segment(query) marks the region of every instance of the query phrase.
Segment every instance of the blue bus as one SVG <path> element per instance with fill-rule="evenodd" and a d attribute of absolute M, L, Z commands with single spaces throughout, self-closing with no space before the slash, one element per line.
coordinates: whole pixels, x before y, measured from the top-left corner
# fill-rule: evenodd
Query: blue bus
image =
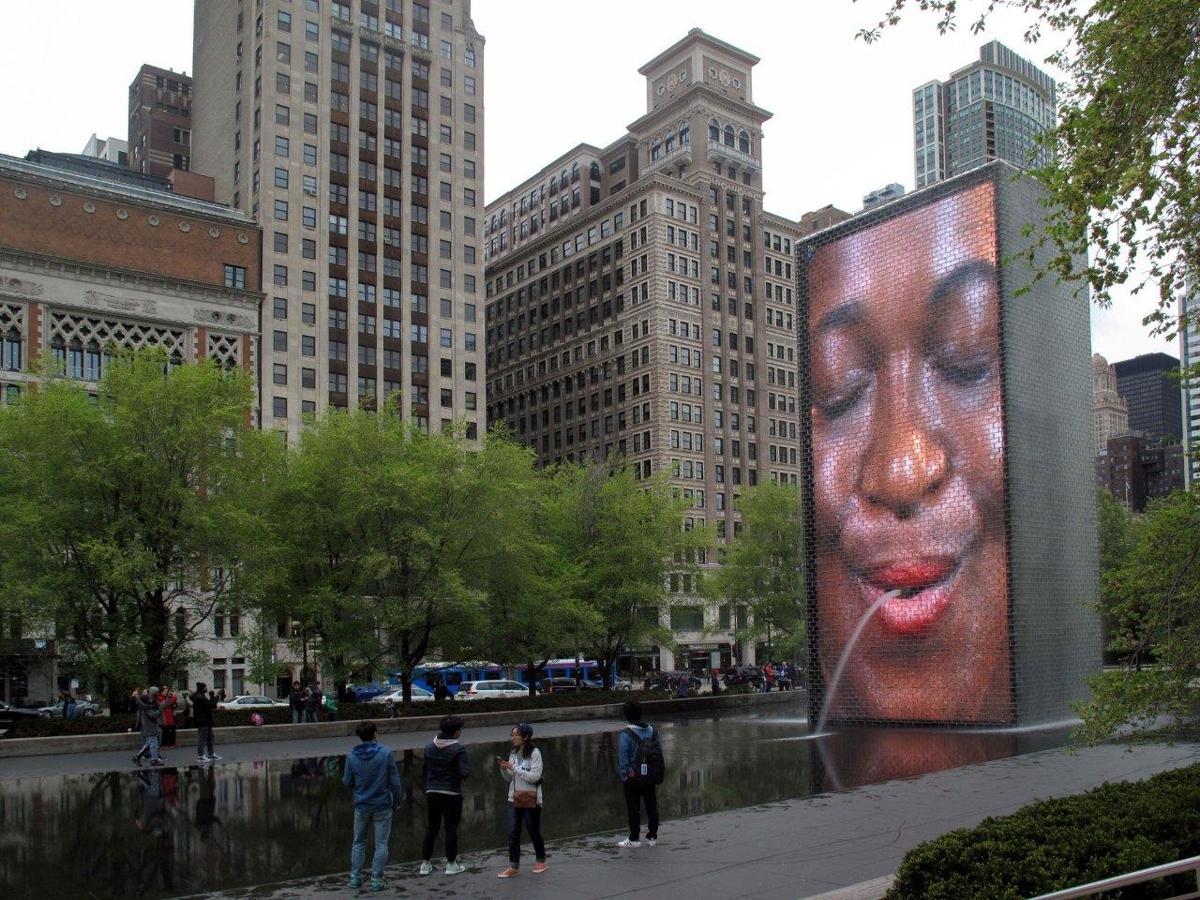
<path fill-rule="evenodd" d="M 544 668 L 540 670 L 539 679 L 546 678 L 575 678 L 577 664 L 574 658 L 550 659 Z M 593 660 L 579 660 L 578 667 L 580 677 L 587 682 L 599 682 L 601 669 L 597 662 Z M 515 679 L 524 684 L 529 684 L 528 664 L 521 664 L 514 667 L 515 673 Z"/>
<path fill-rule="evenodd" d="M 413 670 L 413 683 L 432 692 L 439 681 L 444 682 L 452 695 L 456 694 L 460 685 L 465 682 L 488 680 L 500 680 L 505 678 L 505 668 L 495 663 L 482 661 L 468 661 L 464 662 L 430 662 L 419 665 Z M 389 679 L 398 684 L 400 679 L 393 672 Z"/>

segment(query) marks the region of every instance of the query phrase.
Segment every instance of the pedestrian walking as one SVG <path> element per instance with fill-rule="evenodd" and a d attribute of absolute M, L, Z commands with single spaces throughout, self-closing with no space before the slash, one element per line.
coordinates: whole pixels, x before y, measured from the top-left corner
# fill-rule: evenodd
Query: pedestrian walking
<path fill-rule="evenodd" d="M 175 749 L 176 735 L 176 697 L 170 687 L 166 685 L 160 699 L 160 708 L 162 712 L 162 749 Z"/>
<path fill-rule="evenodd" d="M 470 769 L 467 751 L 459 741 L 464 722 L 459 716 L 447 715 L 440 721 L 438 734 L 424 749 L 424 783 L 427 807 L 427 825 L 422 848 L 423 861 L 419 871 L 422 876 L 433 873 L 432 859 L 434 846 L 438 834 L 444 823 L 445 833 L 446 875 L 454 875 L 466 871 L 466 867 L 457 862 L 457 833 L 462 814 L 461 783 L 469 777 Z"/>
<path fill-rule="evenodd" d="M 321 697 L 318 685 L 315 683 L 306 689 L 304 700 L 304 721 L 314 723 L 318 721 L 317 716 Z"/>
<path fill-rule="evenodd" d="M 291 689 L 288 696 L 292 724 L 300 724 L 304 717 L 304 694 L 299 681 L 293 681 Z"/>
<path fill-rule="evenodd" d="M 207 687 L 205 683 L 197 683 L 196 690 L 191 697 L 193 725 L 196 729 L 197 739 L 197 761 L 201 763 L 213 762 L 221 758 L 215 754 L 213 745 L 214 699 L 207 692 Z"/>
<path fill-rule="evenodd" d="M 374 830 L 374 851 L 371 868 L 370 891 L 384 890 L 383 874 L 388 860 L 390 833 L 394 807 L 401 799 L 401 783 L 393 752 L 376 742 L 376 725 L 364 720 L 354 730 L 360 741 L 346 757 L 342 782 L 353 789 L 354 813 L 350 887 L 357 890 L 364 882 L 362 871 L 365 860 L 368 830 Z"/>
<path fill-rule="evenodd" d="M 433 692 L 434 700 L 438 702 L 445 700 L 452 700 L 453 696 L 444 681 L 439 679 L 435 684 Z"/>
<path fill-rule="evenodd" d="M 162 715 L 158 699 L 158 688 L 153 686 L 138 698 L 137 724 L 143 738 L 143 744 L 133 758 L 134 764 L 140 767 L 142 757 L 147 755 L 152 766 L 161 766 L 163 762 L 160 754 L 161 720 Z"/>
<path fill-rule="evenodd" d="M 769 660 L 765 666 L 764 673 L 765 678 L 764 685 L 764 692 L 767 693 L 771 692 L 774 686 L 776 673 L 772 664 Z"/>
<path fill-rule="evenodd" d="M 507 817 L 509 844 L 509 866 L 499 874 L 498 878 L 510 878 L 519 875 L 521 835 L 523 825 L 527 829 L 535 851 L 535 862 L 531 872 L 538 874 L 545 872 L 548 867 L 540 826 L 543 801 L 542 783 L 543 777 L 543 762 L 541 752 L 533 743 L 533 727 L 522 722 L 512 729 L 510 754 L 507 760 L 497 757 L 498 766 L 502 775 L 509 783 L 507 801 Z"/>
<path fill-rule="evenodd" d="M 647 820 L 646 843 L 653 847 L 657 843 L 659 820 L 656 792 L 656 786 L 664 781 L 665 762 L 657 730 L 645 722 L 639 701 L 631 700 L 624 704 L 623 711 L 628 724 L 620 735 L 618 747 L 618 766 L 626 802 L 629 831 L 629 836 L 617 844 L 622 848 L 640 847 L 640 806 L 645 805 Z"/>
<path fill-rule="evenodd" d="M 711 691 L 713 695 L 719 694 L 721 685 L 720 681 L 719 672 L 716 668 L 711 671 Z"/>
<path fill-rule="evenodd" d="M 77 718 L 78 712 L 78 706 L 76 700 L 69 691 L 62 691 L 60 698 L 63 704 L 63 718 L 70 720 Z"/>
<path fill-rule="evenodd" d="M 682 699 L 687 698 L 689 689 L 690 675 L 685 673 L 679 677 L 677 682 L 675 696 Z"/>

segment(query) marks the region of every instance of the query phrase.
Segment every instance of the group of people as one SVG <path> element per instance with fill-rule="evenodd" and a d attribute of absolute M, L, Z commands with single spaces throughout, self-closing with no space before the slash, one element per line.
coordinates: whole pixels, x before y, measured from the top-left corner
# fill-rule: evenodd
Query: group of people
<path fill-rule="evenodd" d="M 196 691 L 190 694 L 185 691 L 178 697 L 168 685 L 161 690 L 156 686 L 135 690 L 131 696 L 136 713 L 136 726 L 143 739 L 142 745 L 133 758 L 134 764 L 140 767 L 143 758 L 147 758 L 152 766 L 164 765 L 163 749 L 175 749 L 177 728 L 182 724 L 194 727 L 197 733 L 197 762 L 206 763 L 220 759 L 213 750 L 213 713 L 219 698 L 209 694 L 205 683 L 198 683 Z"/>
<path fill-rule="evenodd" d="M 302 687 L 300 681 L 293 681 L 291 690 L 288 697 L 292 723 L 310 722 L 314 723 L 318 721 L 319 712 L 323 704 L 323 697 L 318 682 Z"/>
<path fill-rule="evenodd" d="M 372 891 L 383 891 L 393 813 L 401 798 L 401 780 L 393 753 L 376 741 L 376 724 L 365 720 L 355 730 L 360 742 L 346 757 L 342 782 L 352 788 L 355 810 L 351 856 L 351 888 L 363 887 L 368 836 L 373 834 L 374 845 L 369 886 Z M 438 836 L 444 832 L 445 874 L 454 875 L 467 871 L 457 858 L 458 830 L 463 810 L 463 786 L 472 773 L 466 749 L 460 741 L 464 723 L 459 716 L 446 715 L 439 724 L 439 731 L 424 749 L 424 783 L 427 817 L 419 875 L 433 874 L 433 853 Z M 496 771 L 505 784 L 509 861 L 497 877 L 509 879 L 520 874 L 522 832 L 527 832 L 534 849 L 533 875 L 547 871 L 548 863 L 541 827 L 545 768 L 541 750 L 535 745 L 533 726 L 523 722 L 512 728 L 506 755 L 495 757 Z M 629 833 L 617 846 L 629 848 L 641 846 L 641 811 L 644 806 L 647 820 L 646 844 L 656 846 L 659 823 L 656 788 L 664 779 L 665 762 L 657 730 L 645 722 L 639 702 L 627 701 L 622 709 L 628 724 L 619 734 L 618 771 L 626 802 Z"/>
<path fill-rule="evenodd" d="M 763 693 L 775 690 L 791 690 L 793 686 L 793 675 L 789 666 L 785 663 L 781 663 L 777 666 L 769 661 L 763 667 L 761 689 Z"/>

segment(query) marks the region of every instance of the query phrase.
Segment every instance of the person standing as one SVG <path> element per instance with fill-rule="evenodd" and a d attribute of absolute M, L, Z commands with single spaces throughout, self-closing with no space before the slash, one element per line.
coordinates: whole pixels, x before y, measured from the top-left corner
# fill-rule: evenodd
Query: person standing
<path fill-rule="evenodd" d="M 163 761 L 160 755 L 160 739 L 161 711 L 158 700 L 158 688 L 153 686 L 139 697 L 137 719 L 139 729 L 143 738 L 143 744 L 133 758 L 134 764 L 140 767 L 142 755 L 149 757 L 152 766 L 161 766 Z"/>
<path fill-rule="evenodd" d="M 191 698 L 193 724 L 196 729 L 197 737 L 197 761 L 201 763 L 213 762 L 221 758 L 215 754 L 213 744 L 214 706 L 214 700 L 207 692 L 206 683 L 197 683 L 196 690 Z"/>
<path fill-rule="evenodd" d="M 171 688 L 166 686 L 160 700 L 160 708 L 162 712 L 162 749 L 174 749 L 176 738 L 176 698 Z"/>
<path fill-rule="evenodd" d="M 181 691 L 177 700 L 175 715 L 177 728 L 188 728 L 191 724 L 191 709 L 190 692 L 185 689 Z"/>
<path fill-rule="evenodd" d="M 291 689 L 288 696 L 292 724 L 300 724 L 304 717 L 304 694 L 299 681 L 293 681 Z"/>
<path fill-rule="evenodd" d="M 665 771 L 664 759 L 657 730 L 645 723 L 639 701 L 631 700 L 624 704 L 623 711 L 628 724 L 620 735 L 618 749 L 618 766 L 626 802 L 630 837 L 619 842 L 618 846 L 626 848 L 640 847 L 640 808 L 644 804 L 647 817 L 646 844 L 655 847 L 658 835 L 659 819 L 656 792 L 656 785 L 662 783 Z"/>
<path fill-rule="evenodd" d="M 765 680 L 764 693 L 770 693 L 774 686 L 776 672 L 773 665 L 769 660 L 766 664 L 764 671 Z"/>
<path fill-rule="evenodd" d="M 496 758 L 501 774 L 509 783 L 507 801 L 507 817 L 509 844 L 509 866 L 499 874 L 498 878 L 510 878 L 519 875 L 520 849 L 522 824 L 527 828 L 535 850 L 535 863 L 532 870 L 535 875 L 545 872 L 548 867 L 540 826 L 543 798 L 542 786 L 543 763 L 540 751 L 533 743 L 533 727 L 522 722 L 512 729 L 509 759 Z"/>
<path fill-rule="evenodd" d="M 714 696 L 720 693 L 720 682 L 719 671 L 715 668 L 711 670 L 711 692 Z"/>
<path fill-rule="evenodd" d="M 388 860 L 390 831 L 393 817 L 393 807 L 401 800 L 401 783 L 393 752 L 376 742 L 376 725 L 365 720 L 357 726 L 355 733 L 360 741 L 346 757 L 342 782 L 353 789 L 354 815 L 350 887 L 357 890 L 363 883 L 362 869 L 365 860 L 368 829 L 374 829 L 374 851 L 371 869 L 370 891 L 384 890 L 383 874 Z"/>
<path fill-rule="evenodd" d="M 314 683 L 307 688 L 305 692 L 304 703 L 304 721 L 314 723 L 318 721 L 317 716 L 321 698 L 318 684 Z"/>
<path fill-rule="evenodd" d="M 462 814 L 461 784 L 470 774 L 468 752 L 459 742 L 464 720 L 454 715 L 446 715 L 439 724 L 439 733 L 424 749 L 424 783 L 427 806 L 427 825 L 422 848 L 423 860 L 419 871 L 422 876 L 433 873 L 432 857 L 435 842 L 443 823 L 445 828 L 446 875 L 454 875 L 466 871 L 466 867 L 457 862 L 457 833 Z"/>
<path fill-rule="evenodd" d="M 444 681 L 440 679 L 435 684 L 433 692 L 435 702 L 439 702 L 445 700 L 452 700 L 453 697 Z"/>

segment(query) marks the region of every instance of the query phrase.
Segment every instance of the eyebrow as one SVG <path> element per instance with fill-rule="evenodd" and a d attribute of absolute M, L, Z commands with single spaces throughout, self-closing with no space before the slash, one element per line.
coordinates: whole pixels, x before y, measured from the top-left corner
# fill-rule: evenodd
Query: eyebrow
<path fill-rule="evenodd" d="M 976 281 L 985 281 L 997 287 L 996 268 L 992 263 L 981 260 L 972 260 L 964 263 L 936 281 L 927 298 L 927 305 L 936 308 L 947 302 L 962 288 Z"/>
<path fill-rule="evenodd" d="M 852 300 L 837 306 L 825 315 L 816 326 L 816 332 L 821 333 L 840 328 L 852 327 L 860 323 L 864 317 L 864 309 L 862 300 Z"/>

